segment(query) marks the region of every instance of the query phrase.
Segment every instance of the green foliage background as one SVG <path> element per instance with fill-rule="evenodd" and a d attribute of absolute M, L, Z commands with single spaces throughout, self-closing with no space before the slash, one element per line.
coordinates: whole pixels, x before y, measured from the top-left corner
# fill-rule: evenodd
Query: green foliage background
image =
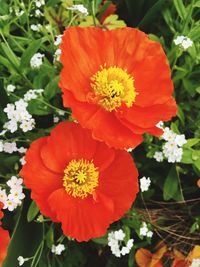
<path fill-rule="evenodd" d="M 184 153 L 181 163 L 170 164 L 166 161 L 159 163 L 153 159 L 154 152 L 161 148 L 161 141 L 146 134 L 144 143 L 134 150 L 132 154 L 136 162 L 141 177 L 144 176 L 151 177 L 153 185 L 149 191 L 139 195 L 132 209 L 118 222 L 112 225 L 110 229 L 117 229 L 122 228 L 126 233 L 126 239 L 134 238 L 135 244 L 130 254 L 119 259 L 112 255 L 108 246 L 106 236 L 86 243 L 80 243 L 63 236 L 59 224 L 54 224 L 47 219 L 40 217 L 40 221 L 35 220 L 39 214 L 37 206 L 30 199 L 28 190 L 23 206 L 13 213 L 6 213 L 3 226 L 8 229 L 12 237 L 7 257 L 2 267 L 18 267 L 17 258 L 20 254 L 25 257 L 34 257 L 23 266 L 27 267 L 48 267 L 53 266 L 82 267 L 100 266 L 110 267 L 125 266 L 132 267 L 137 266 L 134 259 L 135 249 L 142 247 L 154 248 L 156 243 L 161 239 L 165 239 L 168 245 L 180 248 L 177 241 L 173 234 L 176 230 L 173 219 L 177 211 L 181 210 L 185 217 L 184 226 L 186 231 L 181 233 L 186 236 L 198 236 L 200 219 L 199 204 L 200 199 L 199 190 L 196 184 L 200 174 L 200 115 L 199 111 L 200 103 L 200 86 L 199 82 L 200 70 L 200 0 L 116 0 L 118 18 L 114 17 L 109 24 L 110 28 L 120 27 L 124 25 L 122 19 L 129 27 L 136 27 L 149 34 L 150 38 L 161 43 L 167 55 L 171 68 L 175 90 L 174 94 L 179 108 L 178 114 L 169 125 L 174 132 L 185 134 L 188 141 L 184 148 Z M 7 119 L 3 110 L 7 104 L 15 101 L 24 95 L 27 90 L 37 88 L 45 88 L 42 96 L 30 102 L 28 109 L 36 121 L 36 127 L 33 131 L 25 133 L 19 131 L 13 134 L 6 134 L 6 140 L 14 140 L 20 145 L 27 147 L 34 140 L 49 133 L 54 124 L 53 115 L 59 116 L 61 120 L 71 119 L 69 110 L 65 110 L 65 115 L 59 115 L 58 111 L 63 111 L 61 93 L 58 87 L 59 75 L 61 68 L 60 62 L 55 62 L 53 56 L 56 49 L 53 43 L 57 35 L 62 34 L 64 28 L 70 25 L 77 25 L 81 23 L 85 26 L 97 23 L 102 14 L 99 11 L 100 0 L 93 1 L 85 0 L 75 2 L 85 5 L 92 16 L 86 19 L 77 17 L 73 20 L 73 14 L 66 9 L 74 1 L 47 0 L 44 9 L 44 17 L 39 18 L 31 17 L 33 1 L 25 0 L 24 5 L 18 0 L 0 0 L 0 130 Z M 20 156 L 16 153 L 12 154 L 0 153 L 0 179 L 1 185 L 13 175 L 18 173 L 21 167 L 19 160 Z M 180 35 L 185 35 L 193 40 L 194 45 L 185 52 L 173 44 L 174 38 Z M 140 221 L 146 221 L 155 232 L 153 239 L 142 239 L 139 235 Z M 39 70 L 32 69 L 29 63 L 32 56 L 38 51 L 45 54 L 44 63 Z M 66 246 L 66 251 L 60 256 L 53 255 L 50 250 L 52 245 L 62 241 Z M 181 249 L 187 253 L 198 241 L 188 244 L 180 238 Z M 15 84 L 17 88 L 15 93 L 8 95 L 5 89 L 8 84 Z M 10 7 L 24 10 L 23 15 L 18 17 L 9 12 Z M 41 32 L 34 32 L 30 29 L 30 25 L 39 23 L 43 25 Z M 153 212 L 158 209 L 161 213 L 153 213 L 156 217 L 154 223 L 148 216 L 148 212 Z M 50 25 L 50 30 L 45 29 L 45 25 Z M 165 267 L 171 266 L 167 262 Z"/>

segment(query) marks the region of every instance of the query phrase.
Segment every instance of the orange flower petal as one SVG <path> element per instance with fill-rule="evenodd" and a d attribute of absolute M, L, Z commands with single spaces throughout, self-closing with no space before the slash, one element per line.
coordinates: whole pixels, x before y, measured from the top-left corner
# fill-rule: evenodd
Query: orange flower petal
<path fill-rule="evenodd" d="M 2 266 L 2 264 L 7 254 L 7 250 L 10 239 L 8 231 L 7 231 L 0 227 L 0 266 Z"/>
<path fill-rule="evenodd" d="M 33 142 L 27 152 L 25 158 L 26 162 L 19 174 L 24 178 L 24 182 L 27 187 L 32 189 L 31 197 L 36 201 L 42 213 L 45 215 L 53 218 L 53 220 L 57 220 L 50 210 L 46 202 L 47 196 L 52 193 L 52 191 L 56 190 L 62 186 L 62 177 L 59 173 L 52 172 L 44 166 L 40 154 L 42 148 L 46 143 L 47 137 L 45 137 Z"/>
<path fill-rule="evenodd" d="M 105 111 L 101 108 L 95 105 L 85 103 L 77 101 L 70 92 L 66 91 L 64 95 L 68 97 L 64 100 L 73 107 L 72 110 L 73 117 L 77 119 L 82 125 L 85 124 L 85 127 L 93 130 L 93 138 L 106 142 L 107 145 L 112 146 L 116 148 L 121 148 L 123 143 L 123 148 L 132 148 L 137 146 L 142 140 L 142 136 L 133 133 L 126 127 L 121 124 L 117 118 L 113 113 L 109 113 Z"/>
<path fill-rule="evenodd" d="M 118 153 L 115 153 L 115 159 L 112 163 L 106 170 L 101 173 L 100 182 L 99 188 L 96 190 L 103 192 L 104 195 L 112 199 L 114 204 L 115 211 L 113 221 L 117 220 L 124 215 L 125 211 L 128 211 L 136 197 L 138 190 L 138 183 L 137 179 L 133 179 L 133 177 L 137 177 L 138 175 L 137 169 L 133 163 L 133 159 L 129 156 L 127 152 L 123 151 L 118 151 Z M 125 170 L 124 167 L 128 162 L 130 167 Z M 115 173 L 115 179 L 113 179 L 113 173 Z M 112 188 L 112 190 L 109 189 Z"/>
<path fill-rule="evenodd" d="M 99 237 L 105 234 L 107 229 L 109 225 L 112 220 L 113 208 L 113 204 L 112 200 L 102 195 L 98 195 L 98 201 L 96 201 L 90 196 L 82 200 L 75 198 L 71 197 L 67 195 L 64 189 L 60 189 L 51 194 L 48 200 L 49 205 L 53 211 L 57 214 L 57 218 L 62 224 L 62 228 L 65 235 L 74 238 L 78 241 L 88 241 L 92 237 Z"/>

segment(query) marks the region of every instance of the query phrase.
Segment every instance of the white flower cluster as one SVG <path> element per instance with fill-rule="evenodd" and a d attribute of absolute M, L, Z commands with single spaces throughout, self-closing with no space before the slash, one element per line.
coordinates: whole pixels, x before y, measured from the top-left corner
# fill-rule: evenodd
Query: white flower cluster
<path fill-rule="evenodd" d="M 71 7 L 67 8 L 68 10 L 77 11 L 83 15 L 86 16 L 88 15 L 88 11 L 87 8 L 83 7 L 85 6 L 81 4 L 77 4 L 73 5 Z"/>
<path fill-rule="evenodd" d="M 43 0 L 35 0 L 35 7 L 36 5 L 35 15 L 36 17 L 40 17 L 43 16 L 43 12 L 41 12 L 40 8 L 44 6 L 45 5 L 45 1 Z"/>
<path fill-rule="evenodd" d="M 189 38 L 184 36 L 177 36 L 175 40 L 174 38 L 174 41 L 175 45 L 179 45 L 181 47 L 185 50 L 192 46 L 193 45 L 193 41 Z"/>
<path fill-rule="evenodd" d="M 133 246 L 134 239 L 129 239 L 125 246 L 122 245 L 122 243 L 124 243 L 125 234 L 121 229 L 117 231 L 113 231 L 108 234 L 108 246 L 110 246 L 113 255 L 117 256 L 115 257 L 119 257 L 123 256 L 127 254 L 129 254 L 130 251 Z"/>
<path fill-rule="evenodd" d="M 7 194 L 5 189 L 2 189 L 0 186 L 0 203 L 1 201 L 4 205 L 3 209 L 7 209 L 10 211 L 12 211 L 22 204 L 22 200 L 26 197 L 25 196 L 23 192 L 23 188 L 22 186 L 23 180 L 20 178 L 15 177 L 17 176 L 12 176 L 10 180 L 6 184 L 10 187 L 10 191 L 8 195 Z"/>
<path fill-rule="evenodd" d="M 151 238 L 153 236 L 153 232 L 148 229 L 146 222 L 144 222 L 143 221 L 142 226 L 140 229 L 140 236 L 145 236 Z"/>
<path fill-rule="evenodd" d="M 33 99 L 35 99 L 43 93 L 45 91 L 42 89 L 31 89 L 27 91 L 24 96 L 24 100 L 27 102 Z"/>
<path fill-rule="evenodd" d="M 147 191 L 148 191 L 149 187 L 151 183 L 151 181 L 149 177 L 148 178 L 144 177 L 143 176 L 140 180 L 140 188 L 142 192 Z"/>
<path fill-rule="evenodd" d="M 38 53 L 37 53 L 33 55 L 30 61 L 30 65 L 33 69 L 36 68 L 34 69 L 40 68 L 40 67 L 43 63 L 42 58 L 43 60 L 44 54 Z"/>
<path fill-rule="evenodd" d="M 45 5 L 45 1 L 43 0 L 36 0 L 35 3 L 36 7 L 40 8 L 41 7 Z"/>
<path fill-rule="evenodd" d="M 183 152 L 182 146 L 187 143 L 186 139 L 184 134 L 179 135 L 175 133 L 168 127 L 163 128 L 161 124 L 160 124 L 156 126 L 162 128 L 164 132 L 162 136 L 162 138 L 166 141 L 162 148 L 162 152 L 155 152 L 154 157 L 157 160 L 155 161 L 161 162 L 164 160 L 164 156 L 168 161 L 169 163 L 180 162 L 182 158 Z"/>
<path fill-rule="evenodd" d="M 35 125 L 35 121 L 32 117 L 32 116 L 27 110 L 28 103 L 22 99 L 21 99 L 12 104 L 8 103 L 5 109 L 4 107 L 4 112 L 6 113 L 9 120 L 9 121 L 4 124 L 3 128 L 13 133 L 18 130 L 18 125 L 22 130 L 24 133 L 33 129 Z"/>
<path fill-rule="evenodd" d="M 17 148 L 16 142 L 9 142 L 2 140 L 0 140 L 0 152 L 5 152 L 11 154 L 14 152 L 25 153 L 27 149 L 23 147 Z"/>
<path fill-rule="evenodd" d="M 197 259 L 193 259 L 192 264 L 188 267 L 200 267 L 200 258 L 195 258 Z"/>
<path fill-rule="evenodd" d="M 55 52 L 54 56 L 54 60 L 57 61 L 59 61 L 60 60 L 61 50 L 59 47 Z M 56 38 L 54 42 L 55 47 L 56 46 L 59 46 L 62 40 L 62 36 L 64 35 L 60 35 L 56 36 Z"/>
<path fill-rule="evenodd" d="M 19 266 L 22 266 L 25 262 L 29 260 L 28 258 L 24 258 L 21 256 L 20 256 L 17 258 Z"/>
<path fill-rule="evenodd" d="M 36 24 L 38 25 L 32 24 L 30 27 L 32 31 L 39 32 L 41 30 L 42 26 L 41 24 Z"/>
<path fill-rule="evenodd" d="M 65 250 L 65 246 L 62 244 L 58 244 L 57 246 L 53 245 L 52 244 L 51 252 L 55 254 L 56 255 L 61 255 L 61 253 Z"/>
<path fill-rule="evenodd" d="M 6 88 L 6 91 L 9 93 L 11 93 L 15 91 L 16 87 L 14 85 L 10 84 L 8 84 Z"/>
<path fill-rule="evenodd" d="M 24 10 L 23 9 L 19 9 L 17 6 L 14 10 L 14 11 L 16 15 L 18 17 L 22 16 L 24 14 Z M 24 3 L 22 1 L 21 6 L 24 7 Z M 10 10 L 11 13 L 13 10 L 11 9 Z"/>

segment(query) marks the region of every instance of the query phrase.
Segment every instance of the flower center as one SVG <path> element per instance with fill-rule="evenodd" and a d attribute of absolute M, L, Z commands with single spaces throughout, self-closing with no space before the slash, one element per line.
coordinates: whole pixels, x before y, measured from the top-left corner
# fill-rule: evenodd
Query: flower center
<path fill-rule="evenodd" d="M 97 186 L 98 186 L 98 179 L 99 175 L 98 168 L 94 165 L 92 161 L 85 160 L 81 159 L 82 160 L 71 160 L 67 166 L 64 171 L 63 184 L 63 185 L 65 189 L 68 194 L 73 196 L 74 197 L 79 197 L 83 199 L 84 198 L 88 196 L 88 194 L 92 194 Z"/>
<path fill-rule="evenodd" d="M 134 101 L 137 94 L 138 94 L 135 89 L 134 84 L 134 78 L 127 73 L 127 71 L 115 66 L 107 68 L 105 64 L 103 68 L 101 65 L 101 69 L 91 77 L 91 86 L 93 90 L 98 103 L 106 110 L 110 112 L 116 109 L 121 106 L 122 102 L 126 104 L 127 107 L 131 107 Z"/>

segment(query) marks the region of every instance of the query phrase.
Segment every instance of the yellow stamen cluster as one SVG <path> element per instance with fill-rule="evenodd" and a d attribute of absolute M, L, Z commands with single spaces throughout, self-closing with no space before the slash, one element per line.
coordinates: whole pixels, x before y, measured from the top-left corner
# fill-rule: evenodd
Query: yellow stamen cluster
<path fill-rule="evenodd" d="M 137 94 L 134 85 L 134 81 L 133 77 L 128 74 L 127 71 L 115 66 L 113 67 L 106 68 L 106 64 L 103 68 L 101 65 L 101 70 L 99 71 L 91 77 L 91 86 L 97 99 L 99 104 L 106 110 L 110 112 L 116 109 L 121 106 L 122 102 L 126 104 L 127 107 L 131 107 L 134 101 Z"/>
<path fill-rule="evenodd" d="M 91 161 L 81 159 L 79 160 L 71 160 L 67 166 L 64 171 L 63 184 L 63 185 L 65 189 L 68 194 L 73 196 L 74 197 L 84 198 L 88 196 L 88 194 L 92 194 L 97 186 L 98 186 L 98 180 L 99 174 L 97 166 L 96 168 L 93 162 Z"/>

